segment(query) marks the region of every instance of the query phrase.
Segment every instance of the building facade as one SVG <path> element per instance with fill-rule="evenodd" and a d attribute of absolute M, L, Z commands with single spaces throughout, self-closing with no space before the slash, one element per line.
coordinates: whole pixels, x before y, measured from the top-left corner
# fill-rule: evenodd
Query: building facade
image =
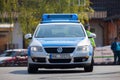
<path fill-rule="evenodd" d="M 89 15 L 90 19 L 90 23 L 92 26 L 92 27 L 97 35 L 97 38 L 95 39 L 97 46 L 99 46 L 110 45 L 113 40 L 115 37 L 119 37 L 120 39 L 120 0 L 90 0 L 91 2 L 91 6 L 94 10 L 95 12 L 93 14 Z"/>
<path fill-rule="evenodd" d="M 1 22 L 0 27 L 0 52 L 2 52 L 7 49 L 18 48 L 23 48 L 23 36 L 22 31 L 18 23 L 12 24 L 7 23 L 3 24 Z"/>

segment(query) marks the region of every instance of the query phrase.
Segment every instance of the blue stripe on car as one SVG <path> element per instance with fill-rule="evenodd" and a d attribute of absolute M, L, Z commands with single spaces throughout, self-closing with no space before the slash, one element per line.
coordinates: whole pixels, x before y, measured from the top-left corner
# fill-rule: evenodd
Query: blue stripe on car
<path fill-rule="evenodd" d="M 30 56 L 30 47 L 28 47 L 28 56 Z"/>

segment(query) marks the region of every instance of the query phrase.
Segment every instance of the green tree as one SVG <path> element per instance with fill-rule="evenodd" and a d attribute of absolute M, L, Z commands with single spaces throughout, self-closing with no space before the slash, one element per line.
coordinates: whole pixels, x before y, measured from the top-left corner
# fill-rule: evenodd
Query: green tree
<path fill-rule="evenodd" d="M 18 21 L 23 32 L 23 34 L 29 33 L 33 33 L 33 32 L 37 25 L 41 20 L 43 18 L 41 18 L 43 13 L 77 13 L 79 15 L 79 19 L 83 24 L 89 20 L 88 18 L 88 14 L 89 12 L 93 12 L 92 8 L 90 8 L 90 0 L 0 0 L 0 19 L 2 23 L 6 22 L 13 23 L 17 21 Z"/>
<path fill-rule="evenodd" d="M 29 33 L 27 32 L 33 33 L 34 30 L 37 24 L 40 22 L 42 14 L 45 13 L 77 13 L 79 15 L 79 19 L 84 25 L 85 21 L 88 21 L 88 12 L 93 12 L 93 11 L 90 7 L 90 1 L 88 0 L 0 0 L 0 13 L 1 21 L 4 22 L 6 21 L 6 19 L 11 23 L 12 23 L 17 19 L 20 24 L 21 27 L 24 34 Z M 4 15 L 6 14 L 7 16 Z"/>

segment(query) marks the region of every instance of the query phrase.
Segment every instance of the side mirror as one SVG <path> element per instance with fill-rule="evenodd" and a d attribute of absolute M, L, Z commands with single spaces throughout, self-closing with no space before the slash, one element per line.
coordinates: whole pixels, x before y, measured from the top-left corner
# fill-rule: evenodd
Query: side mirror
<path fill-rule="evenodd" d="M 96 38 L 96 34 L 95 33 L 91 33 L 88 37 L 89 38 Z"/>
<path fill-rule="evenodd" d="M 32 39 L 32 34 L 26 34 L 25 37 L 25 39 Z"/>

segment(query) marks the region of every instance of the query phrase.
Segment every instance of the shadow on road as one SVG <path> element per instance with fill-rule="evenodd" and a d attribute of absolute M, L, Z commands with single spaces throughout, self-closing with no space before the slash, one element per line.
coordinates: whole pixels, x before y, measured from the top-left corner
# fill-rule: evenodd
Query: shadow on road
<path fill-rule="evenodd" d="M 27 70 L 15 70 L 17 71 L 13 71 L 9 73 L 16 74 L 24 74 L 22 75 L 27 74 L 28 74 Z"/>
<path fill-rule="evenodd" d="M 33 74 L 64 74 L 69 73 L 67 74 L 76 73 L 84 73 L 84 70 L 40 70 L 36 73 Z M 22 74 L 20 75 L 24 74 L 22 75 L 26 74 L 30 74 L 26 71 L 28 70 L 15 70 L 17 71 L 13 71 L 9 73 L 16 74 Z"/>
<path fill-rule="evenodd" d="M 83 73 L 85 71 L 83 70 L 42 70 L 38 71 L 38 74 L 64 74 L 69 73 L 67 74 L 71 73 L 69 74 L 74 73 Z"/>

